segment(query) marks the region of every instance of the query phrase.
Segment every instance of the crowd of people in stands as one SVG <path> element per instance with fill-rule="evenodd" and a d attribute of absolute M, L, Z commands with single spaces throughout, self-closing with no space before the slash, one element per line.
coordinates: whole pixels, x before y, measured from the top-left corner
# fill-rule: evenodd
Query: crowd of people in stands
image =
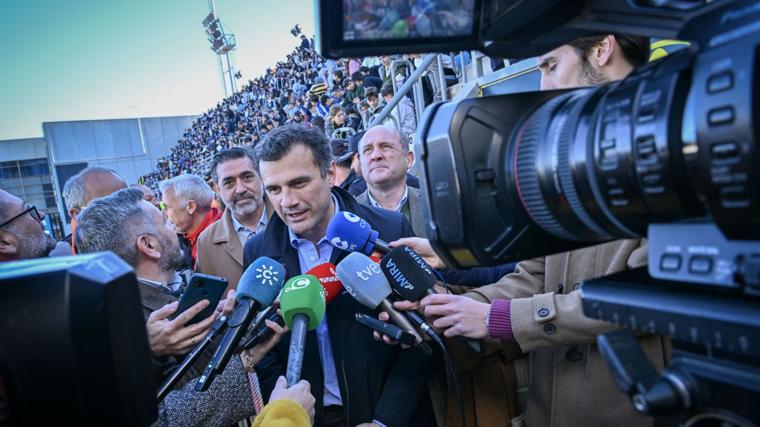
<path fill-rule="evenodd" d="M 300 123 L 323 130 L 328 138 L 336 137 L 345 139 L 365 129 L 394 95 L 393 77 L 399 87 L 412 70 L 400 66 L 394 78 L 391 71 L 392 56 L 387 56 L 333 60 L 323 58 L 316 53 L 311 40 L 301 34 L 301 42 L 285 59 L 266 71 L 264 75 L 249 81 L 237 92 L 196 118 L 167 156 L 159 160 L 154 171 L 141 178 L 141 183 L 156 190 L 160 181 L 187 173 L 208 175 L 207 162 L 215 154 L 230 147 L 255 146 L 272 129 L 288 123 Z M 416 127 L 416 111 L 410 95 L 400 103 L 393 118 L 387 119 L 384 123 L 400 129 L 407 136 L 412 135 Z M 446 63 L 447 72 L 453 75 L 452 64 Z M 409 56 L 412 61 L 418 60 L 420 56 Z M 427 87 L 426 97 L 429 102 L 431 96 Z"/>
<path fill-rule="evenodd" d="M 340 264 L 350 253 L 326 239 L 328 223 L 342 210 L 360 216 L 392 247 L 404 245 L 415 250 L 448 284 L 420 300 L 393 302 L 398 311 L 418 310 L 445 339 L 464 393 L 459 396 L 451 390 L 438 353 L 432 357 L 371 333 L 354 322 L 356 312 L 389 320 L 388 313 L 361 305 L 347 290 L 326 307 L 326 316 L 306 340 L 302 382 L 288 388 L 284 379 L 290 333 L 272 323 L 273 337 L 233 358 L 207 393 L 197 393 L 192 386 L 198 370 L 191 370 L 159 405 L 157 426 L 192 425 L 225 426 L 252 416 L 254 425 L 335 426 L 452 426 L 473 425 L 645 426 L 653 420 L 634 411 L 626 396 L 618 392 L 594 340 L 598 334 L 614 330 L 616 326 L 587 318 L 581 309 L 580 282 L 646 264 L 648 244 L 642 239 L 621 240 L 512 264 L 463 270 L 448 270 L 427 241 L 422 195 L 409 171 L 415 159 L 403 127 L 352 125 L 379 100 L 391 96 L 387 88 L 389 58 L 327 62 L 316 56 L 306 38 L 287 60 L 199 118 L 148 183 L 161 182 L 163 212 L 156 207 L 154 191 L 147 186 L 130 187 L 116 171 L 89 166 L 64 185 L 64 199 L 76 224 L 73 235 L 56 245 L 42 230 L 43 215 L 20 199 L 0 189 L 0 262 L 41 257 L 57 254 L 111 251 L 134 268 L 157 378 L 161 382 L 186 354 L 209 333 L 213 321 L 234 306 L 235 288 L 243 272 L 262 255 L 281 261 L 290 278 L 329 262 Z M 579 39 L 538 57 L 542 89 L 565 89 L 621 80 L 648 58 L 649 42 L 647 38 L 608 34 Z M 229 292 L 212 316 L 196 324 L 186 324 L 209 303 L 202 301 L 175 318 L 179 299 L 193 271 L 228 278 Z M 669 358 L 667 338 L 652 334 L 637 335 L 654 367 L 662 370 Z M 358 132 L 345 138 L 328 138 L 345 126 Z M 458 336 L 478 340 L 479 350 L 471 351 Z M 369 98 L 379 84 L 378 100 Z M 203 159 L 211 159 L 206 168 L 200 168 Z M 196 172 L 209 173 L 207 181 Z M 375 79 L 371 68 L 381 70 Z"/>

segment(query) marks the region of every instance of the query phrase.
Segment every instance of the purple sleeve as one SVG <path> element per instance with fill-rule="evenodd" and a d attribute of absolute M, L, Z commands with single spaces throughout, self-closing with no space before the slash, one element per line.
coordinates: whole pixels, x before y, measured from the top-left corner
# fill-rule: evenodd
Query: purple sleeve
<path fill-rule="evenodd" d="M 508 300 L 497 299 L 492 302 L 488 320 L 488 333 L 491 338 L 498 339 L 504 341 L 514 341 L 514 336 L 512 330 L 510 314 L 510 301 Z"/>

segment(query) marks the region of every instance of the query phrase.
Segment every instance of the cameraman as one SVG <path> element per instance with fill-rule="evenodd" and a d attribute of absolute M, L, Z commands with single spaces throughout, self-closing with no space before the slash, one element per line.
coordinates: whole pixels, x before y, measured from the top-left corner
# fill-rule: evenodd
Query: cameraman
<path fill-rule="evenodd" d="M 583 313 L 580 290 L 580 282 L 647 264 L 646 240 L 621 240 L 591 247 L 521 262 L 514 272 L 503 277 L 495 284 L 471 290 L 463 295 L 435 295 L 424 298 L 421 302 L 424 313 L 447 337 L 462 336 L 479 339 L 500 339 L 504 344 L 501 350 L 502 368 L 512 360 L 517 386 L 517 412 L 523 414 L 512 420 L 512 425 L 555 426 L 652 425 L 652 420 L 636 413 L 624 394 L 619 392 L 595 343 L 597 335 L 617 329 L 615 325 L 587 318 Z M 600 84 L 625 78 L 634 68 L 648 60 L 649 39 L 616 35 L 605 35 L 578 39 L 538 57 L 542 89 L 561 89 Z M 640 337 L 643 350 L 657 368 L 665 367 L 670 345 L 664 338 L 649 335 Z M 419 239 L 411 245 L 434 264 L 438 263 L 427 242 Z M 493 388 L 473 384 L 474 389 L 481 387 L 483 397 L 474 392 L 473 400 L 494 400 Z M 485 369 L 495 364 L 484 362 L 485 356 L 472 374 L 473 378 L 488 379 Z M 396 308 L 411 308 L 412 303 L 402 302 Z M 492 373 L 493 381 L 510 381 Z M 510 397 L 504 397 L 508 405 L 512 405 Z M 478 424 L 484 417 L 478 412 Z M 507 387 L 508 396 L 514 392 Z"/>

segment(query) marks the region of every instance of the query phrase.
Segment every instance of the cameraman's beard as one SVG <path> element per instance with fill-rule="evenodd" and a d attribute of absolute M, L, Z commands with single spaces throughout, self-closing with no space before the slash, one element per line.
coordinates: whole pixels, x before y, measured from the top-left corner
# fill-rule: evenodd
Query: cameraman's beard
<path fill-rule="evenodd" d="M 18 259 L 33 259 L 47 257 L 51 251 L 55 248 L 56 242 L 53 238 L 43 232 L 44 233 L 38 233 L 34 232 L 30 233 L 21 233 L 14 230 L 9 230 L 16 238 L 19 244 L 18 250 Z"/>
<path fill-rule="evenodd" d="M 604 76 L 595 68 L 591 64 L 585 57 L 581 62 L 581 66 L 582 66 L 580 78 L 579 78 L 581 86 L 598 86 L 608 82 L 608 79 Z"/>

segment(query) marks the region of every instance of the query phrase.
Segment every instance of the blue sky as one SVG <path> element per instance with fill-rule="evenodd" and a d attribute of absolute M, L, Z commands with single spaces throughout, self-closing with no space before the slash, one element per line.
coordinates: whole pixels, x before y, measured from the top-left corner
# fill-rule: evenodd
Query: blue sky
<path fill-rule="evenodd" d="M 215 56 L 209 48 L 201 22 L 208 12 L 208 0 L 133 0 L 127 1 L 59 0 L 0 1 L 0 140 L 42 136 L 41 122 L 46 121 L 77 120 L 198 114 L 216 104 L 222 97 Z M 298 22 L 308 36 L 314 33 L 313 1 L 307 0 L 215 0 L 216 10 L 226 30 L 236 35 L 238 50 L 234 53 L 237 66 L 245 79 L 259 75 L 267 68 L 285 57 L 299 41 L 288 32 Z"/>

